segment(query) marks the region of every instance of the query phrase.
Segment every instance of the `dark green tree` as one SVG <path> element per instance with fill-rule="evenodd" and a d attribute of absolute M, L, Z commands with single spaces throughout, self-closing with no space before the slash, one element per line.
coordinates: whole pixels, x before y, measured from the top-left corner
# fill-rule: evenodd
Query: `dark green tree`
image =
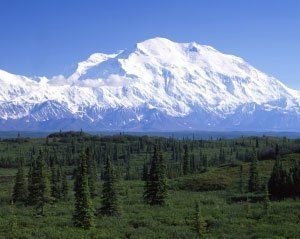
<path fill-rule="evenodd" d="M 188 146 L 186 145 L 185 144 L 184 149 L 183 163 L 182 165 L 183 175 L 187 175 L 189 171 L 189 160 L 190 162 L 189 157 Z"/>
<path fill-rule="evenodd" d="M 195 173 L 197 170 L 197 168 L 195 160 L 195 156 L 196 155 L 192 154 L 190 160 L 190 172 Z"/>
<path fill-rule="evenodd" d="M 255 154 L 252 159 L 250 166 L 249 174 L 248 189 L 249 192 L 258 192 L 260 189 L 259 179 L 258 168 L 258 164 L 257 155 Z"/>
<path fill-rule="evenodd" d="M 88 178 L 89 190 L 92 198 L 93 198 L 97 195 L 96 190 L 96 185 L 95 185 L 97 181 L 97 166 L 94 158 L 92 154 L 91 156 L 90 149 L 88 148 L 86 149 L 87 165 Z"/>
<path fill-rule="evenodd" d="M 293 190 L 296 197 L 300 197 L 300 162 L 298 162 L 294 167 L 292 170 L 293 184 Z"/>
<path fill-rule="evenodd" d="M 279 145 L 277 143 L 275 147 L 275 153 L 277 157 L 279 154 Z"/>
<path fill-rule="evenodd" d="M 36 208 L 37 214 L 43 216 L 44 214 L 44 208 L 47 203 L 51 202 L 52 198 L 51 197 L 51 192 L 49 176 L 49 170 L 44 158 L 43 153 L 40 149 L 37 159 L 33 161 L 29 171 L 28 182 L 28 189 L 29 193 L 28 196 L 27 201 L 29 205 L 34 205 Z"/>
<path fill-rule="evenodd" d="M 62 199 L 66 201 L 68 198 L 68 193 L 69 189 L 67 179 L 67 177 L 64 171 L 62 173 L 62 182 L 61 189 Z"/>
<path fill-rule="evenodd" d="M 268 188 L 270 195 L 272 199 L 282 199 L 286 196 L 285 194 L 287 187 L 287 174 L 286 170 L 284 170 L 281 162 L 279 158 L 278 156 L 274 165 L 268 184 Z"/>
<path fill-rule="evenodd" d="M 125 176 L 125 180 L 130 180 L 131 178 L 131 174 L 130 173 L 131 169 L 130 160 L 127 160 L 126 163 L 126 169 Z"/>
<path fill-rule="evenodd" d="M 113 161 L 116 162 L 118 161 L 119 154 L 118 153 L 118 145 L 116 144 L 114 145 L 113 156 Z"/>
<path fill-rule="evenodd" d="M 35 178 L 38 176 L 36 169 L 36 159 L 32 159 L 29 169 L 28 174 L 28 189 L 27 204 L 32 206 L 33 205 L 36 203 L 35 200 L 37 196 L 37 188 L 38 188 L 36 184 L 37 184 L 38 179 Z"/>
<path fill-rule="evenodd" d="M 79 227 L 81 228 L 88 229 L 93 226 L 93 223 L 94 211 L 92 203 L 90 199 L 90 195 L 88 182 L 87 167 L 87 157 L 85 153 L 81 151 L 80 160 L 77 170 L 74 187 L 75 195 L 75 211 L 73 215 L 73 222 L 75 227 Z"/>
<path fill-rule="evenodd" d="M 56 200 L 57 200 L 61 199 L 62 195 L 62 175 L 61 168 L 57 166 L 52 166 L 51 169 L 51 197 Z"/>
<path fill-rule="evenodd" d="M 150 167 L 150 171 L 146 181 L 145 186 L 144 196 L 145 202 L 151 205 L 161 205 L 165 204 L 167 196 L 167 186 L 166 169 L 166 165 L 164 160 L 162 154 L 157 146 L 154 147 L 154 152 L 152 158 Z"/>
<path fill-rule="evenodd" d="M 15 183 L 14 185 L 12 199 L 14 203 L 17 202 L 26 202 L 27 196 L 27 189 L 25 177 L 23 163 L 20 163 L 18 169 L 15 179 Z"/>
<path fill-rule="evenodd" d="M 40 215 L 44 215 L 44 208 L 47 203 L 51 202 L 52 199 L 50 194 L 50 190 L 49 171 L 47 165 L 44 159 L 42 157 L 42 160 L 38 160 L 37 163 L 38 170 L 39 172 L 39 176 L 40 180 L 38 184 L 39 185 L 39 189 L 37 206 L 38 214 Z"/>
<path fill-rule="evenodd" d="M 239 188 L 239 192 L 242 193 L 243 193 L 244 189 L 244 185 L 243 174 L 243 166 L 241 163 L 239 170 L 239 186 L 238 184 Z"/>
<path fill-rule="evenodd" d="M 148 176 L 148 167 L 146 163 L 144 163 L 143 168 L 142 180 L 145 181 L 147 180 Z"/>
<path fill-rule="evenodd" d="M 118 194 L 116 186 L 117 182 L 116 174 L 114 170 L 114 168 L 109 157 L 108 156 L 105 163 L 104 174 L 104 180 L 102 192 L 101 202 L 101 206 L 98 211 L 100 215 L 112 216 L 116 216 L 120 215 L 120 207 L 118 198 Z"/>
<path fill-rule="evenodd" d="M 259 141 L 257 137 L 255 140 L 256 144 L 256 148 L 259 148 Z"/>
<path fill-rule="evenodd" d="M 226 158 L 224 149 L 222 147 L 220 148 L 219 157 L 219 164 L 224 164 L 226 162 Z"/>

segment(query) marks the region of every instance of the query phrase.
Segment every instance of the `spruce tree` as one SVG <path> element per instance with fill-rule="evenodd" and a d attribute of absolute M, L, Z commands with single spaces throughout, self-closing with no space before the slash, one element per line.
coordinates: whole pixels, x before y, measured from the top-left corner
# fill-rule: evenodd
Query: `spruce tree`
<path fill-rule="evenodd" d="M 51 165 L 50 167 L 51 175 L 51 195 L 53 198 L 57 198 L 57 193 L 60 193 L 58 192 L 57 191 L 56 175 L 57 172 L 55 167 L 53 166 L 55 165 Z"/>
<path fill-rule="evenodd" d="M 278 156 L 279 154 L 279 146 L 280 145 L 276 144 L 275 149 L 275 155 Z"/>
<path fill-rule="evenodd" d="M 286 179 L 285 184 L 286 184 L 284 192 L 284 196 L 287 197 L 295 197 L 296 195 L 296 191 L 294 185 L 293 170 L 291 169 L 290 171 L 286 171 Z"/>
<path fill-rule="evenodd" d="M 31 205 L 31 206 L 35 204 L 36 203 L 37 187 L 38 189 L 37 184 L 38 179 L 34 179 L 38 176 L 36 169 L 36 159 L 32 159 L 29 169 L 28 174 L 28 192 L 27 201 L 27 205 Z"/>
<path fill-rule="evenodd" d="M 256 148 L 259 148 L 259 141 L 257 137 L 255 140 L 256 144 Z"/>
<path fill-rule="evenodd" d="M 44 215 L 44 206 L 51 201 L 51 197 L 50 192 L 51 191 L 50 186 L 49 176 L 47 164 L 46 163 L 41 150 L 40 150 L 37 158 L 33 161 L 29 170 L 28 177 L 28 192 L 27 203 L 36 207 L 37 214 L 40 215 Z"/>
<path fill-rule="evenodd" d="M 92 198 L 93 198 L 97 195 L 96 191 L 96 187 L 95 185 L 97 181 L 97 168 L 95 160 L 93 156 L 92 154 L 91 156 L 90 149 L 88 148 L 86 149 L 87 165 L 88 180 L 89 190 Z"/>
<path fill-rule="evenodd" d="M 150 167 L 150 171 L 146 181 L 145 186 L 144 196 L 145 202 L 151 205 L 161 205 L 165 204 L 166 199 L 167 195 L 167 187 L 166 170 L 166 166 L 164 160 L 160 151 L 156 145 L 154 148 L 154 152 L 152 158 Z"/>
<path fill-rule="evenodd" d="M 242 194 L 244 190 L 243 188 L 244 188 L 243 173 L 243 166 L 241 163 L 239 171 L 239 192 Z"/>
<path fill-rule="evenodd" d="M 203 163 L 204 171 L 206 172 L 208 169 L 209 164 L 208 166 L 208 160 L 207 155 L 203 155 Z"/>
<path fill-rule="evenodd" d="M 51 169 L 51 195 L 53 199 L 57 200 L 61 199 L 62 195 L 62 175 L 61 168 L 57 166 L 53 166 Z"/>
<path fill-rule="evenodd" d="M 37 212 L 38 214 L 43 216 L 44 214 L 44 209 L 45 205 L 51 201 L 50 188 L 49 173 L 47 165 L 40 151 L 40 159 L 39 157 L 36 164 L 39 177 L 38 175 L 39 182 L 37 182 L 38 188 L 38 193 L 36 201 Z"/>
<path fill-rule="evenodd" d="M 142 180 L 145 181 L 147 180 L 148 176 L 148 167 L 146 163 L 144 163 L 143 168 Z"/>
<path fill-rule="evenodd" d="M 293 182 L 293 190 L 295 194 L 296 197 L 300 197 L 300 162 L 297 163 L 299 164 L 296 164 L 292 170 L 293 174 L 292 172 Z"/>
<path fill-rule="evenodd" d="M 51 201 L 51 197 L 50 193 L 51 193 L 49 177 L 48 168 L 44 158 L 43 155 L 42 151 L 40 149 L 37 159 L 34 160 L 31 165 L 29 170 L 28 177 L 28 192 L 27 203 L 36 207 L 37 214 L 43 216 L 44 214 L 44 206 Z"/>
<path fill-rule="evenodd" d="M 125 180 L 130 180 L 131 178 L 130 171 L 131 167 L 130 164 L 130 160 L 127 160 L 126 167 Z"/>
<path fill-rule="evenodd" d="M 258 163 L 257 156 L 256 153 L 252 160 L 250 166 L 249 176 L 248 187 L 248 191 L 251 192 L 258 192 L 260 188 L 259 180 L 258 167 Z"/>
<path fill-rule="evenodd" d="M 61 189 L 62 199 L 66 201 L 68 198 L 68 185 L 66 175 L 64 171 L 62 174 L 62 182 Z"/>
<path fill-rule="evenodd" d="M 183 169 L 183 175 L 187 175 L 189 170 L 189 156 L 188 147 L 186 144 L 184 147 L 183 165 L 182 167 Z"/>
<path fill-rule="evenodd" d="M 282 164 L 279 158 L 278 156 L 274 165 L 268 184 L 268 189 L 272 199 L 283 199 L 286 195 L 285 196 L 287 177 L 287 173 L 283 168 Z"/>
<path fill-rule="evenodd" d="M 118 194 L 116 186 L 117 180 L 115 171 L 110 159 L 110 157 L 107 157 L 105 164 L 104 173 L 104 180 L 102 192 L 101 202 L 101 206 L 99 210 L 99 214 L 102 215 L 111 216 L 115 216 L 120 215 L 120 210 L 118 198 Z"/>
<path fill-rule="evenodd" d="M 193 154 L 191 155 L 190 164 L 190 171 L 193 173 L 195 173 L 197 170 L 195 159 L 195 155 Z"/>
<path fill-rule="evenodd" d="M 224 164 L 226 162 L 226 158 L 224 149 L 222 147 L 220 148 L 219 157 L 219 164 Z"/>
<path fill-rule="evenodd" d="M 75 211 L 73 215 L 73 222 L 75 227 L 79 227 L 81 228 L 88 229 L 93 226 L 93 222 L 94 212 L 91 200 L 90 199 L 90 195 L 88 182 L 87 167 L 87 157 L 85 153 L 81 151 L 80 160 L 76 175 L 74 187 L 75 195 Z"/>
<path fill-rule="evenodd" d="M 15 178 L 15 182 L 13 190 L 12 200 L 14 203 L 17 202 L 26 202 L 27 196 L 27 190 L 23 164 L 22 161 L 19 165 L 17 173 Z"/>

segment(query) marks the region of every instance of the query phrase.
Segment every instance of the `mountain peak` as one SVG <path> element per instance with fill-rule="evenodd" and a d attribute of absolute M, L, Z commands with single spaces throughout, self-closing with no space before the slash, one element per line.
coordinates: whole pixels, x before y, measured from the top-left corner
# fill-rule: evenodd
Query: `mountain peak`
<path fill-rule="evenodd" d="M 176 44 L 176 42 L 174 42 L 166 38 L 160 37 L 155 37 L 153 38 L 147 39 L 139 43 L 136 44 L 141 45 L 167 45 Z"/>
<path fill-rule="evenodd" d="M 77 69 L 70 77 L 58 76 L 50 80 L 43 78 L 23 77 L 0 71 L 1 88 L 0 97 L 0 123 L 8 128 L 12 127 L 11 119 L 15 122 L 23 122 L 21 127 L 42 127 L 47 122 L 54 127 L 58 126 L 69 127 L 67 119 L 75 123 L 74 128 L 79 124 L 90 129 L 135 130 L 163 130 L 194 129 L 224 129 L 231 130 L 236 129 L 249 130 L 258 122 L 267 129 L 289 129 L 300 128 L 300 93 L 290 89 L 276 79 L 256 69 L 240 58 L 235 56 L 224 54 L 209 46 L 201 45 L 195 42 L 187 43 L 177 43 L 164 38 L 153 38 L 136 44 L 135 48 L 114 54 L 94 53 L 86 60 L 79 63 Z M 275 116 L 279 121 L 269 123 Z"/>
<path fill-rule="evenodd" d="M 199 49 L 204 48 L 208 50 L 217 51 L 216 49 L 211 46 L 206 45 L 202 45 L 194 41 L 190 42 L 176 42 L 171 40 L 167 38 L 159 37 L 154 37 L 156 38 L 151 38 L 136 44 L 138 47 L 153 48 L 159 48 L 161 49 L 165 47 L 170 48 L 177 48 L 175 47 L 184 48 L 187 50 L 193 51 L 197 52 Z"/>

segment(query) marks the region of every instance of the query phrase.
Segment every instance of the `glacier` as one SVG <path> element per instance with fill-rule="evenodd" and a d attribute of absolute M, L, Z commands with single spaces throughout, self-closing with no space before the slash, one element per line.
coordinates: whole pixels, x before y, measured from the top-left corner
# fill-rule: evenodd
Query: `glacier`
<path fill-rule="evenodd" d="M 264 131 L 300 131 L 300 92 L 289 88 L 277 79 L 258 70 L 239 57 L 222 53 L 210 46 L 202 45 L 195 42 L 189 43 L 177 43 L 165 38 L 153 38 L 137 44 L 129 49 L 112 54 L 97 53 L 93 54 L 86 60 L 79 63 L 77 69 L 68 76 L 59 75 L 51 78 L 43 77 L 29 77 L 12 74 L 0 69 L 0 130 L 35 130 L 39 131 L 70 130 L 125 131 L 181 131 L 185 130 Z"/>

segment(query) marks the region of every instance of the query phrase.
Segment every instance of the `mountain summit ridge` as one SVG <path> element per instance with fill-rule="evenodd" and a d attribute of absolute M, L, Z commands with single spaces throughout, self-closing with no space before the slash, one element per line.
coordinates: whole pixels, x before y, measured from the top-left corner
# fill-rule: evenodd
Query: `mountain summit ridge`
<path fill-rule="evenodd" d="M 104 130 L 160 131 L 195 130 L 285 130 L 300 131 L 300 92 L 290 89 L 278 80 L 254 68 L 240 57 L 224 54 L 209 46 L 201 45 L 195 42 L 189 43 L 177 43 L 164 38 L 154 38 L 136 44 L 133 48 L 113 54 L 96 53 L 91 55 L 87 60 L 79 63 L 75 72 L 66 77 L 61 75 L 49 79 L 45 77 L 28 77 L 16 75 L 0 70 L 0 81 L 1 85 L 0 100 L 0 129 L 15 130 L 46 130 L 69 129 Z"/>

